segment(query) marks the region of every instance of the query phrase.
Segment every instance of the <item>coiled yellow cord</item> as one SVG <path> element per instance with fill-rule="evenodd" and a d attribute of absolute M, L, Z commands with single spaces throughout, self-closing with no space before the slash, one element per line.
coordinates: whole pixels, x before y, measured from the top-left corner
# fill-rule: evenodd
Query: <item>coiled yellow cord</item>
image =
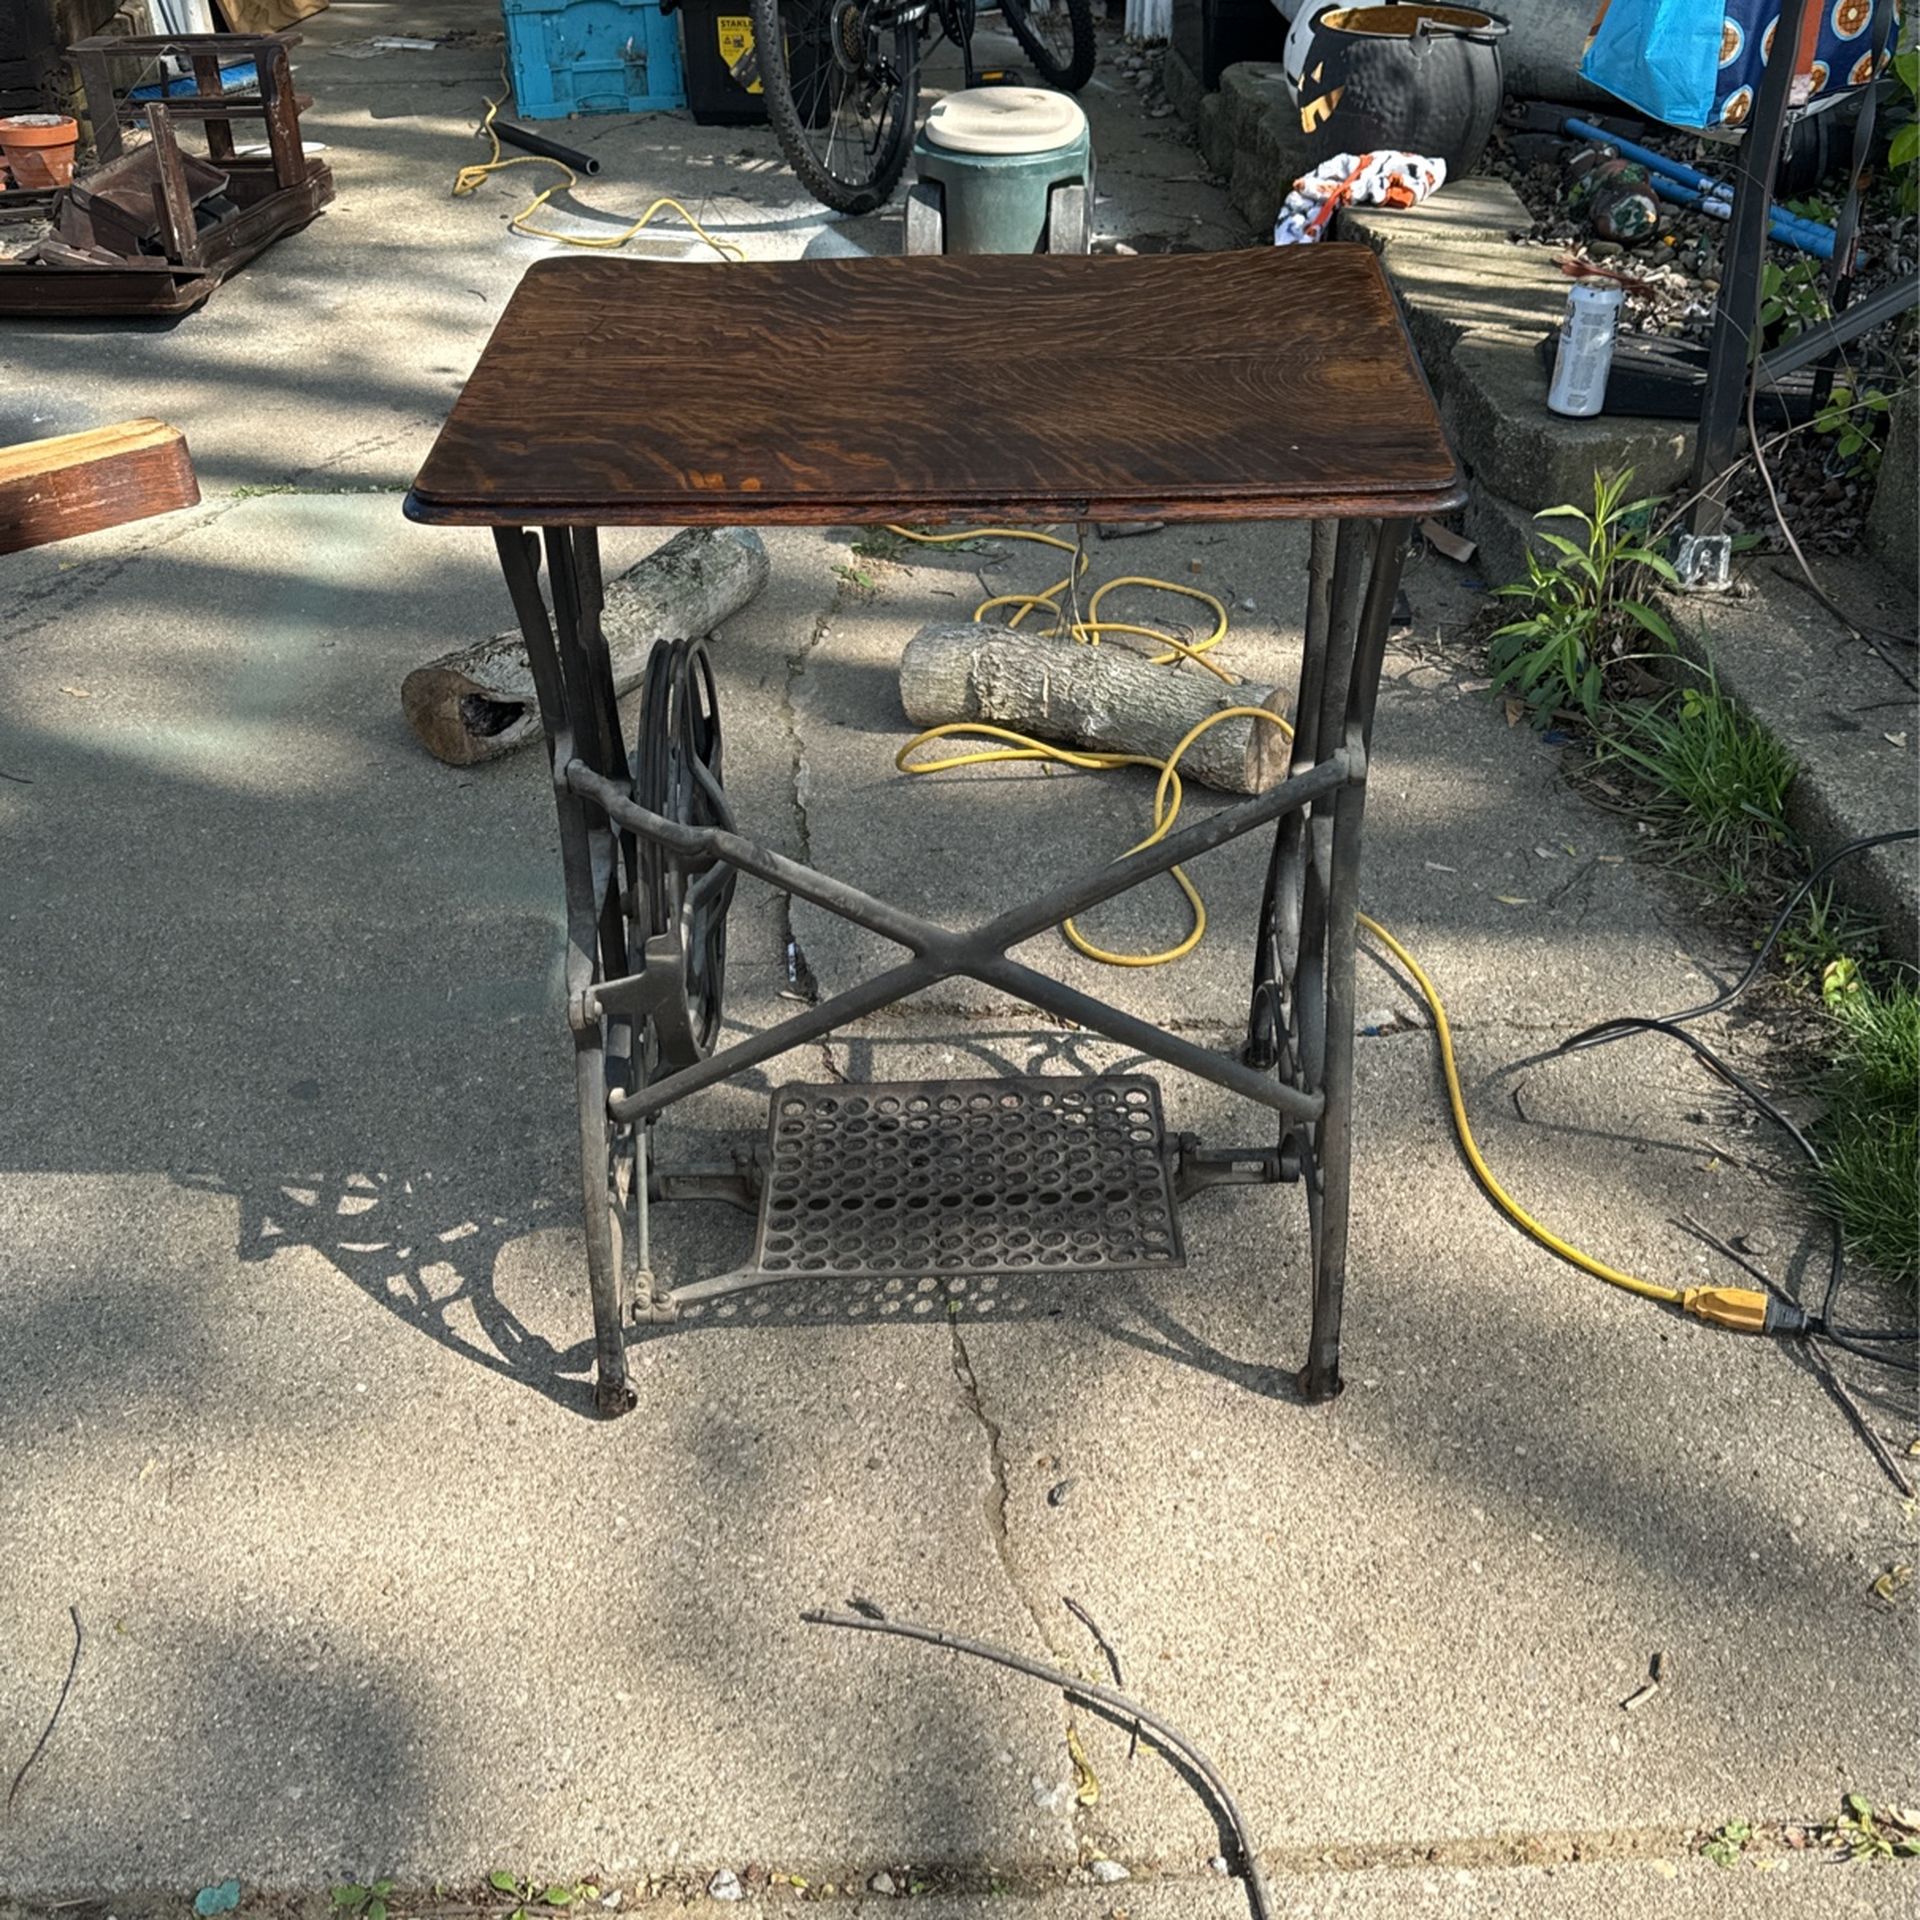
<path fill-rule="evenodd" d="M 999 528 L 935 535 L 892 524 L 886 529 L 901 538 L 933 546 L 988 536 L 1048 545 L 1075 554 L 1075 564 L 1067 577 L 1036 594 L 996 594 L 975 608 L 974 622 L 1001 608 L 1014 608 L 1009 626 L 1017 628 L 1028 615 L 1043 609 L 1055 615 L 1055 633 L 1067 633 L 1084 644 L 1098 644 L 1102 634 L 1125 633 L 1152 639 L 1169 649 L 1152 657 L 1152 664 L 1176 664 L 1183 658 L 1192 660 L 1230 685 L 1238 683 L 1229 672 L 1201 656 L 1225 636 L 1230 621 L 1223 602 L 1199 589 L 1142 576 L 1127 576 L 1104 583 L 1089 597 L 1083 618 L 1069 618 L 1059 600 L 1091 566 L 1080 544 L 1032 530 Z M 1039 760 L 1095 771 L 1135 766 L 1157 769 L 1152 832 L 1128 852 L 1138 852 L 1164 838 L 1178 819 L 1184 793 L 1176 763 L 1209 727 L 1234 717 L 1286 723 L 1268 710 L 1236 706 L 1211 714 L 1191 729 L 1163 762 L 1150 756 L 1070 750 L 994 726 L 951 722 L 915 735 L 896 755 L 895 764 L 903 773 L 928 774 L 973 765 Z M 1098 606 L 1106 594 L 1126 585 L 1165 591 L 1201 602 L 1212 611 L 1216 625 L 1206 639 L 1190 645 L 1152 626 L 1097 620 Z M 1063 937 L 1087 958 L 1116 967 L 1143 968 L 1167 964 L 1191 953 L 1205 935 L 1207 918 L 1203 899 L 1182 868 L 1175 866 L 1168 872 L 1187 900 L 1191 916 L 1190 932 L 1173 947 L 1150 954 L 1125 954 L 1095 946 L 1070 918 L 1062 922 Z M 997 739 L 1005 745 L 928 761 L 912 761 L 912 754 L 931 741 L 958 736 Z"/>
<path fill-rule="evenodd" d="M 1155 658 L 1164 665 L 1215 647 L 1228 631 L 1228 616 L 1222 603 L 1198 589 L 1142 576 L 1128 576 L 1103 584 L 1088 601 L 1085 620 L 1069 623 L 1058 600 L 1088 568 L 1085 554 L 1074 544 L 1052 535 L 1017 529 L 984 529 L 955 534 L 924 534 L 897 525 L 888 529 L 903 538 L 936 545 L 985 536 L 1039 542 L 1078 554 L 1076 569 L 1040 595 L 995 595 L 975 610 L 976 622 L 1000 607 L 1016 607 L 1013 623 L 1044 607 L 1077 639 L 1096 644 L 1100 633 L 1127 632 L 1160 641 L 1172 650 Z M 1720 1326 L 1743 1331 L 1764 1331 L 1766 1297 L 1750 1289 L 1680 1288 L 1650 1282 L 1608 1265 L 1562 1239 L 1525 1210 L 1496 1179 L 1479 1148 L 1468 1117 L 1450 1024 L 1437 988 L 1415 957 L 1384 925 L 1361 913 L 1357 923 L 1405 969 L 1431 1014 L 1455 1133 L 1473 1175 L 1496 1208 L 1535 1242 L 1583 1272 L 1633 1294 L 1682 1309 Z M 1038 760 L 1094 771 L 1130 766 L 1157 768 L 1152 832 L 1130 852 L 1161 841 L 1176 823 L 1184 793 L 1176 765 L 1209 726 L 1236 717 L 1275 721 L 1291 739 L 1289 723 L 1265 709 L 1235 706 L 1210 715 L 1189 731 L 1163 762 L 1151 756 L 1071 750 L 994 726 L 964 722 L 943 724 L 915 735 L 896 755 L 895 765 L 908 774 L 928 774 L 971 765 Z M 1206 602 L 1216 614 L 1215 632 L 1192 649 L 1154 628 L 1096 621 L 1098 602 L 1110 590 L 1131 584 Z M 1197 946 L 1206 929 L 1205 904 L 1184 871 L 1169 869 L 1190 905 L 1193 926 L 1185 939 L 1161 953 L 1126 955 L 1102 950 L 1084 938 L 1070 919 L 1062 923 L 1062 933 L 1079 952 L 1106 965 L 1153 967 L 1182 958 Z M 924 761 L 911 758 L 925 744 L 956 737 L 996 740 L 994 747 Z M 1231 683 L 1232 677 L 1210 660 L 1198 662 Z"/>
<path fill-rule="evenodd" d="M 493 123 L 506 97 L 504 90 L 500 99 L 489 98 L 481 129 L 490 142 L 490 160 L 461 167 L 452 185 L 453 197 L 463 197 L 476 191 L 493 174 L 516 166 L 533 165 L 555 168 L 566 177 L 542 191 L 508 221 L 508 231 L 525 236 L 542 238 L 583 249 L 606 250 L 619 248 L 648 226 L 664 208 L 676 213 L 704 243 L 723 258 L 745 261 L 745 251 L 733 242 L 714 238 L 679 201 L 667 195 L 655 199 L 637 220 L 612 236 L 571 234 L 528 224 L 529 220 L 556 194 L 578 186 L 578 176 L 563 162 L 550 156 L 529 154 L 505 159 Z"/>

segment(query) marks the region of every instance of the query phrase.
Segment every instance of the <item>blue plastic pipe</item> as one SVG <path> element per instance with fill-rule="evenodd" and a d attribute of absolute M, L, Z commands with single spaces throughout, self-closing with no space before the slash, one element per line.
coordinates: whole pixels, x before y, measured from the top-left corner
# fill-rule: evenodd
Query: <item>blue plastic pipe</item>
<path fill-rule="evenodd" d="M 1659 175 L 1694 190 L 1694 199 L 1673 192 L 1664 195 L 1680 204 L 1697 205 L 1708 197 L 1731 206 L 1731 188 L 1697 169 L 1624 138 L 1580 118 L 1571 115 L 1562 122 L 1564 131 L 1574 138 L 1609 145 L 1626 158 L 1644 165 L 1657 179 Z M 1821 258 L 1831 258 L 1834 245 L 1833 228 L 1800 217 L 1775 204 L 1769 208 L 1769 230 L 1775 239 Z"/>
<path fill-rule="evenodd" d="M 1835 244 L 1835 233 L 1806 222 L 1790 223 L 1777 216 L 1770 224 L 1771 238 L 1823 260 L 1831 259 Z M 1709 196 L 1674 179 L 1654 174 L 1649 183 L 1660 196 L 1681 205 L 1700 209 L 1706 202 Z M 1725 210 L 1727 203 L 1717 198 L 1715 204 Z M 1725 219 L 1727 214 L 1723 211 L 1714 217 Z"/>

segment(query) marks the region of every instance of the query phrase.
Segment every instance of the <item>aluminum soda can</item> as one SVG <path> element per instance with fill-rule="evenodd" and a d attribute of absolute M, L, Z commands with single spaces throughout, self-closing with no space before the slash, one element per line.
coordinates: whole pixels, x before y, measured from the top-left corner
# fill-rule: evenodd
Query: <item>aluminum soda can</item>
<path fill-rule="evenodd" d="M 1572 417 L 1589 417 L 1601 413 L 1613 356 L 1619 316 L 1624 296 L 1621 288 L 1581 283 L 1570 288 L 1546 404 L 1553 412 Z"/>

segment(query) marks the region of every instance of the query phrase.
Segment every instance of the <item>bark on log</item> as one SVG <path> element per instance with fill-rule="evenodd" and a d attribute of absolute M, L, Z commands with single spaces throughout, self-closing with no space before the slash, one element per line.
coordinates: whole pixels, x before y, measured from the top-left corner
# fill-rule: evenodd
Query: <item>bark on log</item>
<path fill-rule="evenodd" d="M 602 621 L 617 689 L 623 695 L 640 681 L 647 654 L 656 640 L 702 637 L 750 601 L 768 578 L 769 564 L 762 538 L 748 528 L 686 529 L 643 560 L 606 583 Z M 542 736 L 537 700 L 522 634 L 514 629 L 444 655 L 406 675 L 400 692 L 406 720 L 428 750 L 447 764 L 465 766 L 502 756 Z"/>
<path fill-rule="evenodd" d="M 918 727 L 973 720 L 1088 749 L 1164 758 L 1207 715 L 1227 707 L 1248 706 L 1284 711 L 1274 687 L 1228 686 L 1202 671 L 1153 666 L 1144 655 L 1109 641 L 1098 646 L 978 624 L 935 623 L 924 628 L 906 645 L 900 671 L 901 696 L 907 716 Z M 1236 718 L 1210 727 L 1188 750 L 1180 764 L 1181 775 L 1230 793 L 1259 794 L 1284 777 L 1289 746 L 1279 726 Z"/>

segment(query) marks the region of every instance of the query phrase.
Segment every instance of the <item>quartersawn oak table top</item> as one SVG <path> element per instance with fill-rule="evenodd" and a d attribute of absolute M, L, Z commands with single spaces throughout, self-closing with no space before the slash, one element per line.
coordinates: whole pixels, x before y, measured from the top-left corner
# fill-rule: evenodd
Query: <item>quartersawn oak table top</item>
<path fill-rule="evenodd" d="M 406 511 L 418 521 L 461 525 L 839 523 L 872 521 L 1404 517 L 1441 512 L 1464 499 L 1463 480 L 1377 258 L 1359 245 L 1324 245 L 1153 257 L 909 257 L 721 265 L 554 259 L 534 264 L 516 289 L 416 481 Z"/>

